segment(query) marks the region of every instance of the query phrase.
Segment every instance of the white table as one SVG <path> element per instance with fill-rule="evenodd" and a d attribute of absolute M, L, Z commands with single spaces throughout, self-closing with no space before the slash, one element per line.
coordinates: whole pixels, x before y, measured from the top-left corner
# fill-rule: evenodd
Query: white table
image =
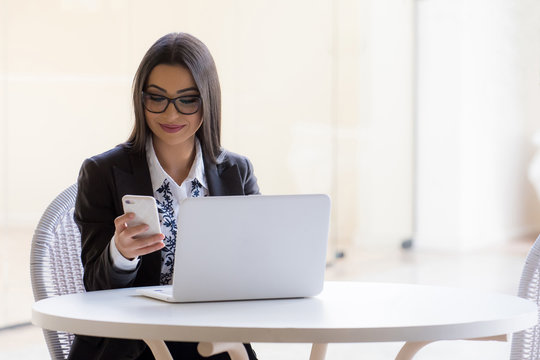
<path fill-rule="evenodd" d="M 141 339 L 155 346 L 166 341 L 314 343 L 311 359 L 324 359 L 327 343 L 407 341 L 408 343 L 396 359 L 409 359 L 426 343 L 441 340 L 489 338 L 493 339 L 534 326 L 537 322 L 537 306 L 532 302 L 513 296 L 463 289 L 402 284 L 339 282 L 326 282 L 323 292 L 315 298 L 199 303 L 171 304 L 139 296 L 133 288 L 92 292 L 55 297 L 42 300 L 33 305 L 32 322 L 45 329 L 65 331 L 84 335 Z"/>

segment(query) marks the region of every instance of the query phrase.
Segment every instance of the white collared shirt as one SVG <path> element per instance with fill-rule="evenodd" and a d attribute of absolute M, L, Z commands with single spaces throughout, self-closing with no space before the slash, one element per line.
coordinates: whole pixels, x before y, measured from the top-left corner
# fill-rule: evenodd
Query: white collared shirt
<path fill-rule="evenodd" d="M 201 146 L 199 140 L 195 137 L 195 157 L 189 173 L 185 180 L 179 185 L 165 172 L 156 156 L 153 145 L 152 139 L 150 136 L 146 144 L 146 155 L 152 184 L 153 194 L 157 203 L 162 232 L 165 236 L 164 242 L 166 246 L 161 250 L 162 266 L 160 280 L 160 284 L 168 284 L 172 283 L 172 276 L 174 261 L 174 254 L 178 222 L 178 216 L 179 204 L 186 198 L 191 197 L 208 196 L 208 188 L 204 171 L 204 165 Z M 114 266 L 119 269 L 129 271 L 135 269 L 140 258 L 129 260 L 123 257 L 116 247 L 113 239 L 110 246 L 110 255 Z"/>

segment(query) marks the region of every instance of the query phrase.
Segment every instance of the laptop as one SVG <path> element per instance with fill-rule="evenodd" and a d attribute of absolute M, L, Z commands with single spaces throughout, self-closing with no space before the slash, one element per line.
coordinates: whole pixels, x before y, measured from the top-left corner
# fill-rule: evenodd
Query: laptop
<path fill-rule="evenodd" d="M 173 280 L 173 285 L 141 288 L 137 290 L 139 294 L 170 302 L 196 302 L 307 297 L 316 296 L 322 291 L 326 264 L 326 255 L 329 230 L 330 200 L 326 194 L 306 195 L 262 195 L 189 198 L 180 203 L 178 229 Z"/>

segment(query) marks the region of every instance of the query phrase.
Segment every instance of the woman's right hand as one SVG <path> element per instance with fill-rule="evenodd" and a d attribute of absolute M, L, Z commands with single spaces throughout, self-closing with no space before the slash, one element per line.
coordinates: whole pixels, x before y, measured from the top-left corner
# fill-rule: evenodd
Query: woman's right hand
<path fill-rule="evenodd" d="M 131 260 L 139 256 L 145 255 L 161 249 L 165 246 L 163 242 L 164 236 L 163 234 L 157 234 L 141 238 L 133 238 L 148 229 L 148 225 L 144 224 L 133 226 L 128 226 L 127 222 L 135 217 L 134 213 L 127 213 L 118 217 L 114 220 L 115 228 L 114 240 L 117 248 L 122 255 L 127 259 Z"/>

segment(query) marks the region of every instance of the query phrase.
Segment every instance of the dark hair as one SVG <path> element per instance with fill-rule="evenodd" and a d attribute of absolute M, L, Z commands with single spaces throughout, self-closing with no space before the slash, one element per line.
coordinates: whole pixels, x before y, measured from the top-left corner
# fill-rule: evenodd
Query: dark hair
<path fill-rule="evenodd" d="M 198 89 L 202 100 L 202 124 L 196 134 L 201 144 L 202 150 L 206 159 L 215 162 L 221 148 L 220 140 L 221 136 L 221 91 L 215 63 L 207 47 L 199 40 L 193 36 L 185 33 L 171 33 L 162 37 L 154 43 L 146 53 L 141 62 L 135 75 L 133 83 L 133 100 L 135 119 L 133 130 L 127 141 L 129 147 L 138 152 L 144 152 L 147 137 L 152 133 L 146 123 L 141 93 L 145 88 L 150 73 L 154 67 L 160 64 L 177 65 L 185 66 L 191 73 Z"/>

